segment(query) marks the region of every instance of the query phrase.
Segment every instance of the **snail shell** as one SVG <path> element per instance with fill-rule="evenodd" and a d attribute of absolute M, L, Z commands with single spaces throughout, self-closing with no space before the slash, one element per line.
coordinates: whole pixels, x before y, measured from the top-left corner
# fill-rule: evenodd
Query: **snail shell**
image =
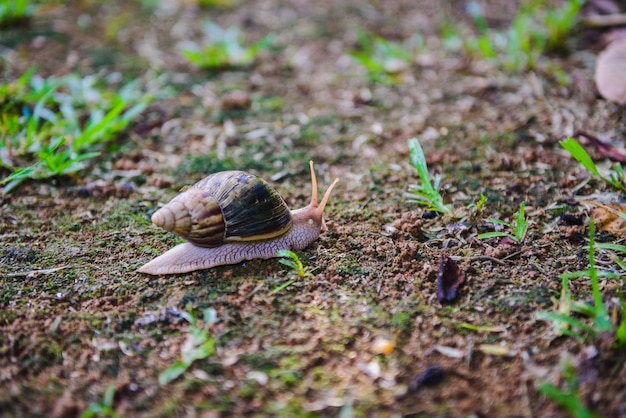
<path fill-rule="evenodd" d="M 323 227 L 323 211 L 338 178 L 328 188 L 321 202 L 318 204 L 317 183 L 312 161 L 310 162 L 312 190 L 310 205 L 291 212 L 277 192 L 266 182 L 260 178 L 241 171 L 228 171 L 212 174 L 190 187 L 153 214 L 152 219 L 154 224 L 189 241 L 172 249 L 141 267 L 139 272 L 155 275 L 181 273 L 208 268 L 220 265 L 233 264 L 257 258 L 266 259 L 276 257 L 277 250 L 301 250 L 317 239 Z"/>
<path fill-rule="evenodd" d="M 197 183 L 176 197 L 152 216 L 152 223 L 185 239 L 191 243 L 201 247 L 215 247 L 227 242 L 264 240 L 284 234 L 292 225 L 291 213 L 280 195 L 263 179 L 241 171 L 225 171 L 210 175 Z"/>

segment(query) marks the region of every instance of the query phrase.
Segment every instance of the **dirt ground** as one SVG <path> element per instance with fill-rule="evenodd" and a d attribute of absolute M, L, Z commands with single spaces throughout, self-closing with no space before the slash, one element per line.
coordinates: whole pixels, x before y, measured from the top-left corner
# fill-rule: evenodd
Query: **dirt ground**
<path fill-rule="evenodd" d="M 570 83 L 566 87 L 544 72 L 512 72 L 442 44 L 437 27 L 444 13 L 467 24 L 463 1 L 443 6 L 436 0 L 311 2 L 295 0 L 244 1 L 231 9 L 201 9 L 186 2 L 164 1 L 152 12 L 137 2 L 74 2 L 45 6 L 28 25 L 1 31 L 3 46 L 14 51 L 1 61 L 3 79 L 14 80 L 34 63 L 39 75 L 122 73 L 127 78 L 165 76 L 172 94 L 153 103 L 130 131 L 80 175 L 27 183 L 0 199 L 0 415 L 71 417 L 102 401 L 109 386 L 115 389 L 113 408 L 120 416 L 320 416 L 561 417 L 569 414 L 537 389 L 542 381 L 566 388 L 561 372 L 568 362 L 575 368 L 580 400 L 601 417 L 626 417 L 626 355 L 601 337 L 583 341 L 556 335 L 551 324 L 537 319 L 537 311 L 554 311 L 560 295 L 562 273 L 587 269 L 588 210 L 578 201 L 616 195 L 604 184 L 591 178 L 557 142 L 581 129 L 623 148 L 626 137 L 626 112 L 598 96 L 592 79 L 598 44 L 593 33 L 578 31 L 568 43 L 569 52 L 548 58 L 562 67 Z M 276 260 L 258 260 L 179 275 L 153 277 L 137 273 L 138 267 L 182 241 L 150 224 L 151 214 L 184 187 L 219 169 L 244 169 L 269 180 L 293 209 L 307 205 L 310 194 L 309 160 L 314 160 L 323 192 L 336 176 L 340 179 L 325 213 L 327 229 L 313 245 L 298 253 L 306 267 L 318 267 L 311 276 L 274 293 L 274 289 L 293 278 L 292 272 Z M 271 31 L 278 47 L 261 54 L 252 66 L 213 73 L 195 68 L 178 55 L 180 42 L 201 39 L 200 23 L 207 18 L 224 27 L 237 24 L 255 41 Z M 364 29 L 398 42 L 420 33 L 424 41 L 417 58 L 397 85 L 373 84 L 347 52 L 357 47 L 356 29 Z M 176 381 L 159 385 L 158 376 L 180 358 L 189 328 L 180 313 L 192 309 L 200 319 L 205 308 L 215 309 L 218 321 L 208 330 L 216 345 L 216 353 L 195 363 Z M 454 205 L 453 214 L 433 216 L 404 196 L 408 186 L 419 181 L 409 161 L 407 139 L 420 139 L 432 174 L 440 173 L 445 201 Z M 531 224 L 523 244 L 476 239 L 476 234 L 494 230 L 487 218 L 509 220 L 523 201 Z M 443 305 L 437 300 L 437 273 L 443 254 L 452 257 L 467 276 L 454 302 Z M 604 279 L 601 284 L 609 306 L 615 307 L 624 282 Z M 570 281 L 574 298 L 591 299 L 588 277 Z M 243 109 L 231 109 L 232 91 L 242 92 L 251 103 Z M 493 10 L 493 19 L 507 22 L 517 3 Z M 469 208 L 483 193 L 488 201 L 478 215 Z M 619 243 L 623 238 L 599 231 L 597 241 Z M 607 254 L 598 253 L 599 263 L 616 270 Z M 609 161 L 589 147 L 599 165 L 609 167 Z"/>

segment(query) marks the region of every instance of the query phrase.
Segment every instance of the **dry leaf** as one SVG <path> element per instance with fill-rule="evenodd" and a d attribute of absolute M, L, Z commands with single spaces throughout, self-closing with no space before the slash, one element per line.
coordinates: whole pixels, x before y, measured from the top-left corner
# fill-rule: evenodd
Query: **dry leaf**
<path fill-rule="evenodd" d="M 624 205 L 615 204 L 605 205 L 598 202 L 591 202 L 597 206 L 597 207 L 591 210 L 591 215 L 596 225 L 599 225 L 602 230 L 615 236 L 622 237 L 626 235 L 626 222 L 617 213 L 626 214 L 626 206 Z"/>
<path fill-rule="evenodd" d="M 437 296 L 440 303 L 449 302 L 453 301 L 456 297 L 458 287 L 465 281 L 465 273 L 460 269 L 455 261 L 447 256 L 445 254 L 440 261 L 437 282 Z"/>

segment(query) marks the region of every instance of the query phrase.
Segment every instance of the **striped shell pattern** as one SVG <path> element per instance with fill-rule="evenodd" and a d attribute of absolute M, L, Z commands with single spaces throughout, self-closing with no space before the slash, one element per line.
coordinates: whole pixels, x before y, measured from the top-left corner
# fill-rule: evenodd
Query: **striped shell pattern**
<path fill-rule="evenodd" d="M 205 247 L 216 247 L 225 242 L 256 241 L 268 239 L 279 236 L 288 231 L 292 223 L 290 211 L 278 193 L 261 178 L 241 171 L 225 171 L 210 175 L 189 188 L 153 214 L 152 223 L 185 239 L 196 246 Z"/>

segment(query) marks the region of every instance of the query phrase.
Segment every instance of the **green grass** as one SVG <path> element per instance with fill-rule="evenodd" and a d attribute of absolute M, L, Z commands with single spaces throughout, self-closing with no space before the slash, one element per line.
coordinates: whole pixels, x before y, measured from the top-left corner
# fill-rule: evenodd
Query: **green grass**
<path fill-rule="evenodd" d="M 586 169 L 594 176 L 618 190 L 622 192 L 626 192 L 626 186 L 624 186 L 624 182 L 625 178 L 623 168 L 619 163 L 614 165 L 612 171 L 608 177 L 602 175 L 589 155 L 586 151 L 576 140 L 570 137 L 566 140 L 559 143 L 564 148 Z"/>
<path fill-rule="evenodd" d="M 0 183 L 5 194 L 29 178 L 38 180 L 77 172 L 86 167 L 88 160 L 97 156 L 105 149 L 103 145 L 117 138 L 154 98 L 153 94 L 141 91 L 136 80 L 117 88 L 106 88 L 103 81 L 94 76 L 80 77 L 74 74 L 59 78 L 52 77 L 45 79 L 35 75 L 32 68 L 17 80 L 0 85 L 0 168 L 11 172 Z"/>
<path fill-rule="evenodd" d="M 538 312 L 537 317 L 541 320 L 550 321 L 554 324 L 557 334 L 571 336 L 583 341 L 590 337 L 592 338 L 606 332 L 614 332 L 616 345 L 620 346 L 626 344 L 626 327 L 624 317 L 618 327 L 612 324 L 608 309 L 604 302 L 600 288 L 600 278 L 611 279 L 620 279 L 619 275 L 611 271 L 597 269 L 595 258 L 596 247 L 595 238 L 595 225 L 591 219 L 589 229 L 589 244 L 588 248 L 589 262 L 589 269 L 571 273 L 565 273 L 561 275 L 562 285 L 561 298 L 556 312 Z M 573 300 L 569 290 L 569 280 L 589 276 L 593 298 L 593 303 Z M 575 313 L 590 319 L 591 323 L 571 316 Z M 624 314 L 624 304 L 622 300 L 622 317 Z"/>
<path fill-rule="evenodd" d="M 196 66 L 205 69 L 223 69 L 233 67 L 239 67 L 248 65 L 252 63 L 259 53 L 272 47 L 274 43 L 274 37 L 271 33 L 260 40 L 248 46 L 243 45 L 243 35 L 238 26 L 233 26 L 223 29 L 217 25 L 211 22 L 205 22 L 203 26 L 203 30 L 205 34 L 205 42 L 201 45 L 194 44 L 187 48 L 181 51 L 183 57 Z"/>
<path fill-rule="evenodd" d="M 442 213 L 446 213 L 452 211 L 452 206 L 443 203 L 443 198 L 439 191 L 440 177 L 437 173 L 432 184 L 431 182 L 425 157 L 419 141 L 415 138 L 409 140 L 408 144 L 409 148 L 411 162 L 416 169 L 421 180 L 421 184 L 410 186 L 406 195 L 410 200 L 426 207 L 430 210 Z"/>
<path fill-rule="evenodd" d="M 203 359 L 215 354 L 215 339 L 207 334 L 210 328 L 217 320 L 217 315 L 215 309 L 206 309 L 204 312 L 204 326 L 199 324 L 192 311 L 182 313 L 183 317 L 190 323 L 186 342 L 181 347 L 181 359 L 177 361 L 171 366 L 161 373 L 158 380 L 161 385 L 165 385 L 176 379 L 184 373 L 192 365 L 194 361 Z"/>
<path fill-rule="evenodd" d="M 313 277 L 313 272 L 318 268 L 304 268 L 303 264 L 297 254 L 292 251 L 288 250 L 280 250 L 276 253 L 278 257 L 281 257 L 279 262 L 291 268 L 295 275 L 302 279 L 309 277 Z M 297 279 L 291 279 L 286 282 L 275 288 L 272 292 L 272 294 L 277 293 L 294 283 Z"/>
<path fill-rule="evenodd" d="M 468 3 L 467 10 L 473 21 L 477 32 L 477 36 L 464 39 L 457 29 L 457 36 L 471 54 L 496 62 L 506 69 L 516 71 L 534 70 L 540 66 L 541 58 L 549 53 L 562 50 L 576 23 L 577 17 L 584 2 L 583 0 L 566 0 L 558 7 L 554 8 L 549 6 L 545 0 L 525 0 L 521 4 L 509 27 L 504 30 L 494 30 L 489 27 L 482 9 L 477 2 L 472 1 Z M 546 66 L 557 78 L 561 83 L 566 82 L 564 72 L 552 63 Z M 444 26 L 446 39 L 449 44 L 455 29 L 448 24 Z"/>
<path fill-rule="evenodd" d="M 507 237 L 517 242 L 521 243 L 525 238 L 528 227 L 528 220 L 524 213 L 525 209 L 525 203 L 522 202 L 518 210 L 514 215 L 515 221 L 511 223 L 494 218 L 487 219 L 487 222 L 505 226 L 509 228 L 511 232 L 496 231 L 479 234 L 476 238 L 480 239 L 487 239 L 497 237 Z"/>
<path fill-rule="evenodd" d="M 417 43 L 418 37 L 414 37 L 404 44 L 400 44 L 392 42 L 380 36 L 372 34 L 368 34 L 362 31 L 357 31 L 357 38 L 359 46 L 359 50 L 353 50 L 349 52 L 350 56 L 360 64 L 366 68 L 368 77 L 373 82 L 393 85 L 401 83 L 402 72 L 409 67 L 413 59 L 413 48 Z"/>
<path fill-rule="evenodd" d="M 117 418 L 121 416 L 116 413 L 113 407 L 114 398 L 116 386 L 111 384 L 107 389 L 101 402 L 91 403 L 85 411 L 81 416 L 82 418 L 104 417 L 109 418 Z"/>
<path fill-rule="evenodd" d="M 539 386 L 539 389 L 542 393 L 565 409 L 572 417 L 579 418 L 595 418 L 598 416 L 589 410 L 579 396 L 578 381 L 573 365 L 570 362 L 564 365 L 562 372 L 564 379 L 565 390 L 546 382 L 542 382 Z"/>

